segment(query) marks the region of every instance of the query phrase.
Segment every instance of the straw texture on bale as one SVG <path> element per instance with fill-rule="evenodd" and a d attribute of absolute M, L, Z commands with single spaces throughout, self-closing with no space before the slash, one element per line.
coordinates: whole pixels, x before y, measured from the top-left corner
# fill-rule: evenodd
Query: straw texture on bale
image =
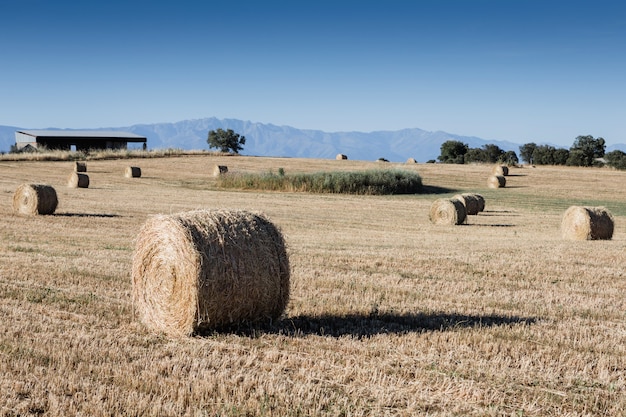
<path fill-rule="evenodd" d="M 478 207 L 479 212 L 483 212 L 485 209 L 485 201 L 484 197 L 480 194 L 473 194 L 473 195 L 478 201 L 479 209 Z"/>
<path fill-rule="evenodd" d="M 464 223 L 466 219 L 466 210 L 464 204 L 456 198 L 448 199 L 441 198 L 434 201 L 431 205 L 429 215 L 429 219 L 433 224 L 450 225 L 459 225 Z"/>
<path fill-rule="evenodd" d="M 348 159 L 347 155 L 341 154 L 337 154 L 336 156 L 336 160 L 346 160 Z"/>
<path fill-rule="evenodd" d="M 217 177 L 224 174 L 228 173 L 228 168 L 227 166 L 219 165 L 215 165 L 213 171 L 213 176 Z"/>
<path fill-rule="evenodd" d="M 13 197 L 13 209 L 15 213 L 26 215 L 53 214 L 58 206 L 58 199 L 56 191 L 52 186 L 41 184 L 21 184 L 16 190 Z"/>
<path fill-rule="evenodd" d="M 484 211 L 485 202 L 483 197 L 480 194 L 466 193 L 454 195 L 453 199 L 457 199 L 463 203 L 465 207 L 467 215 L 476 215 L 480 212 Z"/>
<path fill-rule="evenodd" d="M 492 175 L 495 175 L 506 176 L 509 174 L 509 170 L 507 166 L 503 166 L 497 165 L 499 166 L 494 166 L 492 170 Z"/>
<path fill-rule="evenodd" d="M 141 169 L 140 167 L 132 166 L 128 166 L 125 170 L 125 177 L 128 178 L 137 178 L 141 177 Z"/>
<path fill-rule="evenodd" d="M 594 207 L 572 206 L 566 210 L 562 219 L 561 230 L 563 238 L 570 240 L 609 240 L 612 238 L 614 229 L 614 219 L 611 213 L 604 207 Z"/>
<path fill-rule="evenodd" d="M 506 185 L 506 179 L 504 176 L 500 175 L 493 175 L 488 178 L 488 180 L 487 184 L 489 188 L 504 188 Z"/>
<path fill-rule="evenodd" d="M 252 322 L 278 318 L 284 311 L 288 302 L 290 287 L 290 268 L 284 240 L 279 229 L 262 214 L 238 210 L 198 210 L 170 215 L 157 215 L 148 219 L 139 232 L 133 257 L 132 274 L 132 296 L 135 310 L 144 324 L 154 330 L 162 331 L 173 336 L 183 336 L 245 322 Z"/>
<path fill-rule="evenodd" d="M 408 164 L 414 164 L 418 162 L 413 158 L 408 158 L 406 162 Z"/>
<path fill-rule="evenodd" d="M 73 188 L 88 188 L 89 186 L 89 177 L 87 174 L 74 172 L 70 176 L 68 180 L 68 187 Z"/>
<path fill-rule="evenodd" d="M 87 172 L 87 168 L 86 163 L 82 162 L 75 162 L 74 171 L 77 172 Z"/>

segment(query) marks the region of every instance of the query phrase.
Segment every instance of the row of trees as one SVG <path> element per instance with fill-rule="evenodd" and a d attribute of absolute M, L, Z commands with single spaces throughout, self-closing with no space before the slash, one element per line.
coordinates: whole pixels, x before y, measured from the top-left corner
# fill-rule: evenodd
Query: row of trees
<path fill-rule="evenodd" d="M 598 159 L 603 158 L 607 165 L 620 169 L 626 169 L 626 153 L 616 150 L 605 154 L 605 141 L 602 137 L 596 138 L 587 134 L 587 136 L 578 136 L 570 149 L 558 148 L 548 145 L 540 145 L 530 142 L 519 147 L 521 159 L 529 163 L 540 165 L 600 166 L 605 163 Z M 446 141 L 441 146 L 441 154 L 438 158 L 440 162 L 457 164 L 472 163 L 498 163 L 513 165 L 519 162 L 517 154 L 512 151 L 505 151 L 493 144 L 487 144 L 480 148 L 471 148 L 465 143 L 458 141 Z M 237 153 L 242 150 L 246 140 L 245 136 L 241 136 L 230 129 L 218 129 L 209 131 L 207 142 L 211 148 L 218 148 L 224 152 L 231 152 Z"/>
<path fill-rule="evenodd" d="M 587 136 L 578 136 L 569 150 L 548 145 L 540 145 L 530 142 L 519 147 L 521 159 L 528 163 L 540 165 L 597 166 L 608 165 L 618 169 L 626 169 L 626 153 L 618 150 L 605 153 L 606 142 L 602 137 L 596 138 L 588 134 Z M 467 144 L 457 141 L 446 141 L 441 146 L 441 154 L 438 158 L 439 162 L 460 164 L 476 162 L 514 164 L 519 162 L 517 155 L 512 151 L 505 152 L 497 146 L 492 144 L 485 145 L 481 148 L 469 148 Z"/>
<path fill-rule="evenodd" d="M 519 160 L 515 152 L 511 151 L 506 152 L 496 145 L 491 144 L 487 144 L 480 148 L 471 148 L 465 143 L 458 141 L 446 141 L 441 146 L 441 153 L 438 159 L 440 162 L 447 163 L 461 164 L 468 163 L 503 163 L 512 165 L 517 164 Z"/>

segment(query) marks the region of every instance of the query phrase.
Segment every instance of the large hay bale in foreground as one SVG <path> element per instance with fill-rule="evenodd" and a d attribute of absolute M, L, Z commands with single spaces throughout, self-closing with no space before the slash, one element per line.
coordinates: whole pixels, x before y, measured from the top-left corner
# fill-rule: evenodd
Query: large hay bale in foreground
<path fill-rule="evenodd" d="M 481 195 L 472 193 L 464 193 L 453 196 L 455 197 L 452 198 L 457 199 L 463 203 L 465 207 L 467 215 L 476 215 L 480 212 L 484 210 L 484 206 L 485 204 L 484 199 Z"/>
<path fill-rule="evenodd" d="M 128 178 L 137 178 L 141 177 L 141 168 L 139 167 L 133 166 L 129 166 L 125 168 L 125 177 Z"/>
<path fill-rule="evenodd" d="M 563 238 L 571 240 L 611 240 L 614 229 L 614 219 L 611 213 L 604 207 L 594 207 L 572 206 L 566 210 L 562 219 L 561 228 Z"/>
<path fill-rule="evenodd" d="M 284 311 L 289 299 L 290 282 L 290 268 L 284 240 L 279 230 L 262 214 L 236 210 L 199 210 L 170 215 L 159 215 L 149 218 L 140 231 L 136 241 L 132 270 L 132 296 L 135 310 L 144 324 L 155 330 L 163 331 L 174 336 L 190 335 L 195 332 L 218 328 L 243 322 L 251 322 L 278 318 Z"/>
<path fill-rule="evenodd" d="M 53 214 L 58 206 L 58 199 L 56 191 L 52 186 L 41 184 L 21 184 L 16 190 L 13 196 L 13 209 L 16 214 L 30 215 L 47 214 Z"/>
<path fill-rule="evenodd" d="M 494 166 L 492 170 L 492 175 L 495 175 L 506 176 L 509 174 L 509 170 L 507 166 L 502 165 L 496 165 L 498 166 Z"/>
<path fill-rule="evenodd" d="M 228 173 L 228 167 L 223 165 L 215 165 L 213 169 L 213 175 L 214 177 L 218 177 L 227 173 Z"/>
<path fill-rule="evenodd" d="M 453 225 L 459 225 L 465 222 L 466 218 L 466 210 L 464 204 L 456 198 L 450 199 L 436 199 L 431 205 L 429 216 L 430 221 L 434 224 Z"/>
<path fill-rule="evenodd" d="M 74 172 L 87 172 L 87 167 L 85 162 L 80 162 L 76 161 L 74 165 Z"/>
<path fill-rule="evenodd" d="M 88 174 L 73 172 L 68 179 L 68 187 L 73 188 L 88 188 L 89 186 L 89 178 Z"/>
<path fill-rule="evenodd" d="M 337 154 L 336 156 L 336 160 L 346 160 L 348 159 L 347 155 L 341 154 Z"/>
<path fill-rule="evenodd" d="M 488 178 L 487 184 L 489 188 L 504 188 L 506 185 L 506 179 L 504 176 L 500 175 L 493 175 Z"/>

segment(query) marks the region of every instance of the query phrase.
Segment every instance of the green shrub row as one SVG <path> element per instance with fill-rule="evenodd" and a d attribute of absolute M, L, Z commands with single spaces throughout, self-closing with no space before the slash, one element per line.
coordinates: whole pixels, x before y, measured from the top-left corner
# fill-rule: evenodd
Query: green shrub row
<path fill-rule="evenodd" d="M 242 174 L 230 174 L 220 177 L 219 183 L 221 187 L 228 188 L 299 192 L 328 193 L 340 193 L 366 195 L 414 194 L 422 191 L 422 181 L 420 175 L 414 172 L 399 170 L 372 170 L 356 172 L 334 172 L 302 173 L 286 175 L 281 168 L 277 174 L 272 172 L 257 174 L 246 173 Z"/>

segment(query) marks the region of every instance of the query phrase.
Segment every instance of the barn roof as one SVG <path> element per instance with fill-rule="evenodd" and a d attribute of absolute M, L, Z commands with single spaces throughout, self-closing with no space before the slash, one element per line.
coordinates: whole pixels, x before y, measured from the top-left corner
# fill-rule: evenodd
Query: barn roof
<path fill-rule="evenodd" d="M 21 133 L 32 137 L 49 138 L 77 138 L 112 139 L 119 139 L 131 142 L 146 142 L 146 137 L 127 132 L 120 131 L 90 130 L 20 130 L 16 133 Z"/>

